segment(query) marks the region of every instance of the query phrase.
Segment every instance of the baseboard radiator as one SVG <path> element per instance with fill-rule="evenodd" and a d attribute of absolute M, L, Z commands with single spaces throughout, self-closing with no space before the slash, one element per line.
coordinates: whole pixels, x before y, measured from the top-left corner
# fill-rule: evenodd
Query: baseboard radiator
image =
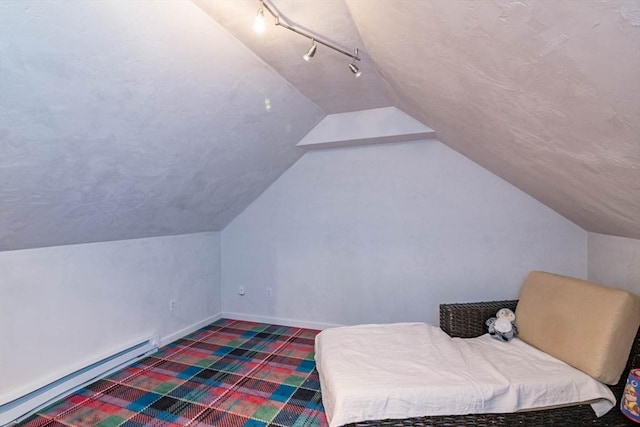
<path fill-rule="evenodd" d="M 28 393 L 4 403 L 0 404 L 0 426 L 10 426 L 18 423 L 49 404 L 70 394 L 88 384 L 115 371 L 131 364 L 157 351 L 159 344 L 159 337 L 153 337 L 142 341 L 127 348 L 71 373 Z"/>

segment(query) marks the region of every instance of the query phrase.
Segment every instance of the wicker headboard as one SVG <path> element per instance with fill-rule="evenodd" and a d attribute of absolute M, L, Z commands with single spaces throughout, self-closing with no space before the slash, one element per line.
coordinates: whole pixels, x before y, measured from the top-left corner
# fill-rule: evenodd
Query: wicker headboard
<path fill-rule="evenodd" d="M 617 406 L 602 418 L 596 419 L 591 409 L 587 404 L 578 406 L 523 413 L 509 414 L 501 414 L 498 418 L 491 414 L 479 416 L 481 420 L 470 416 L 469 424 L 462 423 L 463 419 L 458 417 L 451 419 L 443 419 L 441 423 L 432 417 L 422 422 L 407 425 L 476 425 L 483 422 L 505 426 L 525 423 L 533 425 L 579 425 L 586 424 L 596 426 L 623 426 L 628 425 L 629 421 L 620 411 Z M 452 337 L 470 338 L 479 336 L 487 332 L 484 322 L 501 308 L 505 307 L 516 311 L 518 300 L 505 300 L 500 301 L 465 303 L 440 304 L 440 328 Z M 638 329 L 624 370 L 625 374 L 632 368 L 640 366 L 640 329 Z M 608 385 L 618 401 L 622 398 L 627 376 L 623 375 L 616 385 Z"/>

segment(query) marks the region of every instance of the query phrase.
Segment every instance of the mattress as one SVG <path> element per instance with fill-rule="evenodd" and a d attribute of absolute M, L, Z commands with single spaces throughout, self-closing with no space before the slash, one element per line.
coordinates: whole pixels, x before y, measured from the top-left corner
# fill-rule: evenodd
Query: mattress
<path fill-rule="evenodd" d="M 320 377 L 323 404 L 330 427 L 335 427 L 358 421 L 407 418 L 435 415 L 459 415 L 479 413 L 506 413 L 572 404 L 590 403 L 597 416 L 605 415 L 615 404 L 615 397 L 608 387 L 569 365 L 546 354 L 516 338 L 506 343 L 491 338 L 488 334 L 471 339 L 451 338 L 439 328 L 423 323 L 397 323 L 377 325 L 364 325 L 326 329 L 315 337 L 316 364 Z"/>

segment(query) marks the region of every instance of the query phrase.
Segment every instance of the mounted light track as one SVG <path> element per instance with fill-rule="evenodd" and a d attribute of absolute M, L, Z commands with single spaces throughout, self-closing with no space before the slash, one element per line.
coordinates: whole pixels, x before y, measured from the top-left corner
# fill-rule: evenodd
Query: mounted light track
<path fill-rule="evenodd" d="M 276 26 L 280 26 L 284 28 L 309 39 L 312 41 L 312 45 L 308 51 L 303 57 L 304 61 L 308 61 L 315 55 L 317 48 L 317 44 L 320 44 L 336 51 L 350 58 L 352 62 L 348 65 L 355 77 L 359 77 L 362 73 L 356 65 L 354 61 L 361 61 L 356 47 L 353 54 L 320 37 L 313 35 L 291 23 L 287 22 L 287 18 L 280 14 L 274 6 L 265 0 L 259 0 L 259 6 L 254 25 L 254 31 L 261 33 L 265 30 L 264 9 L 273 16 Z"/>

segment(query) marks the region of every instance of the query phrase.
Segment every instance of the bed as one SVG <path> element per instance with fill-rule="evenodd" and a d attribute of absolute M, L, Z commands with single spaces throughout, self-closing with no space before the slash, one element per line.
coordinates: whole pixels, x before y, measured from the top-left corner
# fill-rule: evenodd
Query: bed
<path fill-rule="evenodd" d="M 489 303 L 441 304 L 441 329 L 421 323 L 408 323 L 381 325 L 363 325 L 325 330 L 316 337 L 316 358 L 326 415 L 331 427 L 342 426 L 511 425 L 581 425 L 625 425 L 628 421 L 618 411 L 616 401 L 621 395 L 624 379 L 618 380 L 636 361 L 640 361 L 637 330 L 640 323 L 640 298 L 623 291 L 594 287 L 586 281 L 535 271 L 526 279 L 518 306 L 516 301 L 500 301 Z M 573 299 L 580 315 L 577 320 L 584 330 L 573 331 L 574 339 L 565 337 L 566 331 L 554 331 L 564 338 L 559 346 L 556 337 L 544 337 L 542 342 L 536 341 L 538 333 L 526 327 L 540 312 L 546 319 L 559 307 L 566 308 L 566 295 Z M 502 307 L 512 308 L 516 313 L 523 338 L 503 343 L 486 336 L 484 321 Z M 576 345 L 595 339 L 587 351 L 575 352 Z M 590 308 L 582 298 L 576 298 L 576 284 L 581 293 L 596 305 Z M 548 350 L 548 342 L 557 347 L 565 347 L 572 351 L 563 355 L 563 348 Z M 631 323 L 631 330 L 619 330 L 619 322 Z M 613 312 L 611 319 L 600 319 L 603 312 Z M 585 319 L 595 316 L 598 320 L 596 327 Z M 576 317 L 570 309 L 559 316 Z M 604 342 L 603 348 L 598 349 L 598 342 Z"/>

